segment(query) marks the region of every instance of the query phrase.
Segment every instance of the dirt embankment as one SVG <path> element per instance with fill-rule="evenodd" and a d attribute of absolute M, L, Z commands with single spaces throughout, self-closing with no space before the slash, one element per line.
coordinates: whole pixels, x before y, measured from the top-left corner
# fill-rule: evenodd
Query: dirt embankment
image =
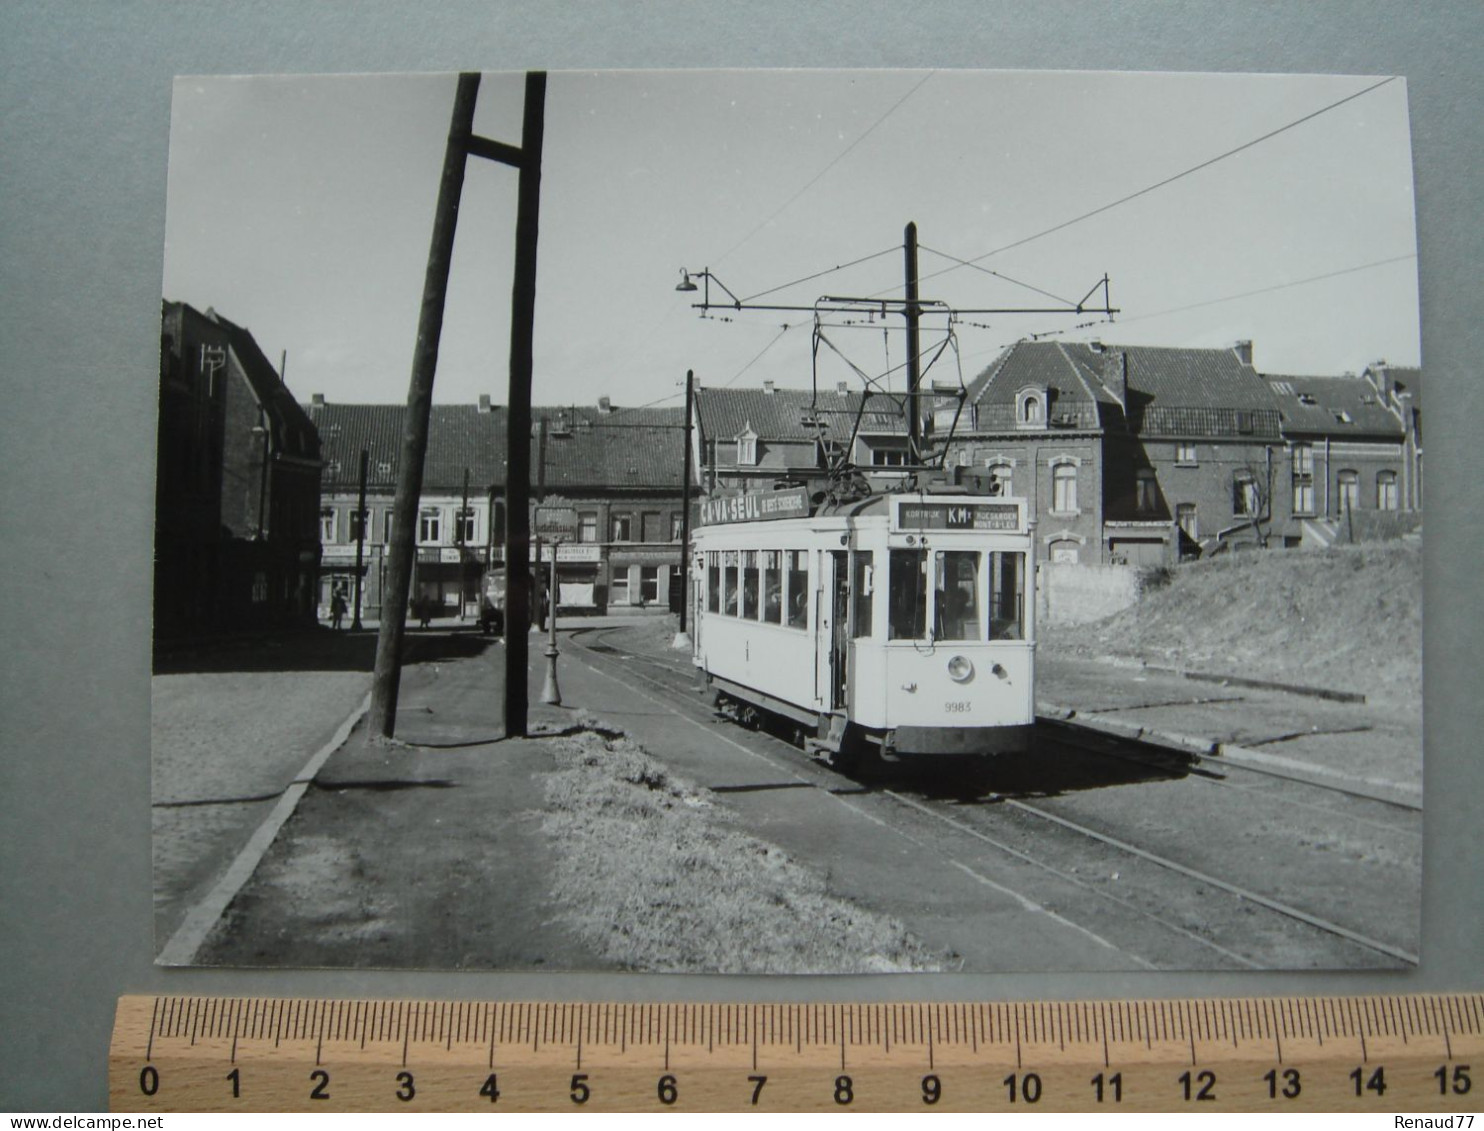
<path fill-rule="evenodd" d="M 674 776 L 630 740 L 588 731 L 564 738 L 555 747 L 557 770 L 547 778 L 544 830 L 557 855 L 554 891 L 561 921 L 602 958 L 630 968 L 656 972 L 760 973 L 847 973 L 937 970 L 938 958 L 914 940 L 900 923 L 827 894 L 823 877 L 775 846 L 738 831 L 707 791 Z"/>
<path fill-rule="evenodd" d="M 1422 686 L 1422 553 L 1419 539 L 1336 547 L 1323 551 L 1237 554 L 1175 567 L 1165 583 L 1149 586 L 1138 604 L 1096 623 L 1064 627 L 1048 626 L 1040 633 L 1043 648 L 1055 653 L 1126 658 L 1152 664 L 1364 693 L 1372 701 L 1420 710 Z"/>

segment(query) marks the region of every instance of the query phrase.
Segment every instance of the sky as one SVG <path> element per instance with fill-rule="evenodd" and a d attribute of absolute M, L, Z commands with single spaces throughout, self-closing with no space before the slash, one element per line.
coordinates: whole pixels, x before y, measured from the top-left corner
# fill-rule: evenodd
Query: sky
<path fill-rule="evenodd" d="M 1058 313 L 937 314 L 923 319 L 929 381 L 969 382 L 1013 342 L 1034 335 L 1132 345 L 1223 347 L 1251 339 L 1259 371 L 1286 374 L 1356 373 L 1373 361 L 1420 365 L 1416 244 L 1406 86 L 1401 77 L 876 70 L 553 72 L 548 78 L 540 221 L 533 401 L 538 404 L 679 405 L 687 369 L 706 387 L 901 385 L 905 338 L 899 315 L 848 326 L 828 317 L 816 350 L 813 305 L 821 296 L 903 297 L 905 224 L 918 226 L 920 294 L 943 310 L 1057 308 Z M 405 402 L 456 75 L 180 77 L 173 98 L 163 295 L 248 326 L 300 401 Z M 441 404 L 506 399 L 517 174 L 510 167 L 471 157 L 462 198 L 434 397 Z M 506 72 L 482 77 L 474 132 L 519 146 L 524 77 Z M 711 272 L 713 292 L 802 310 L 693 310 L 701 295 L 676 292 L 682 270 Z M 1107 275 L 1114 319 L 1074 310 Z"/>

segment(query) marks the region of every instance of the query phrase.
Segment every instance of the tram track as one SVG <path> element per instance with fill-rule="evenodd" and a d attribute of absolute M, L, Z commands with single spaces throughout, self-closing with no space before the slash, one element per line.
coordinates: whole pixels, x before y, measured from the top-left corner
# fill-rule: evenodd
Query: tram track
<path fill-rule="evenodd" d="M 1298 933 L 1309 932 L 1344 942 L 1347 955 L 1360 951 L 1393 964 L 1418 961 L 1409 950 L 1247 884 L 1228 879 L 1054 809 L 1057 800 L 1033 800 L 1013 790 L 967 800 L 925 790 L 874 784 L 865 792 L 888 800 L 922 832 L 925 847 L 949 834 L 970 840 L 1054 879 L 1060 886 L 1180 939 L 1210 955 L 1216 964 L 1265 969 L 1273 964 L 1225 943 L 1210 923 L 1239 922 L 1256 907 L 1289 922 Z M 1106 735 L 1095 741 L 1075 741 L 1060 727 L 1047 740 L 1076 750 L 1081 757 L 1122 763 L 1138 773 L 1201 783 L 1203 787 L 1233 788 L 1260 799 L 1305 808 L 1329 820 L 1358 818 L 1308 800 L 1290 798 L 1227 782 L 1226 776 L 1238 766 L 1222 764 L 1219 773 L 1163 749 L 1140 749 L 1136 743 L 1111 743 Z M 640 681 L 662 699 L 697 709 L 694 675 L 688 657 L 660 655 L 627 645 L 622 628 L 579 629 L 569 638 L 582 649 L 623 663 L 625 676 Z M 1126 894 L 1064 862 L 1085 857 L 1138 862 L 1112 868 L 1115 881 L 1121 871 L 1140 871 L 1142 888 Z M 753 738 L 794 762 L 798 748 L 773 734 L 749 731 Z M 817 770 L 816 786 L 840 798 L 847 793 L 828 784 L 837 773 L 810 759 L 795 762 Z M 1011 813 L 1019 823 L 1034 822 L 1043 832 L 1027 836 L 1024 829 L 1010 828 L 1034 847 L 1016 847 L 1003 819 Z M 1214 907 L 1209 916 L 1190 913 L 1199 903 L 1211 909 L 1212 891 L 1232 900 L 1231 907 Z M 1382 821 L 1362 819 L 1380 832 L 1408 834 L 1413 831 Z M 1324 783 L 1304 781 L 1305 786 L 1325 793 Z M 1159 898 L 1166 891 L 1178 891 L 1178 898 Z M 1370 797 L 1364 801 L 1384 805 L 1387 799 Z M 968 870 L 950 851 L 950 862 Z M 1152 869 L 1168 879 L 1154 879 Z M 1079 851 L 1074 842 L 1090 846 Z"/>

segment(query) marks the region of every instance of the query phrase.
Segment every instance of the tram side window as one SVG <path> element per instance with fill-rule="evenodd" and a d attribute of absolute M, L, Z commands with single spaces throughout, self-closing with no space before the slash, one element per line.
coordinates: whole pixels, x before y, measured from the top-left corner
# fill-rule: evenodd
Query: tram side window
<path fill-rule="evenodd" d="M 951 641 L 968 641 L 981 639 L 979 602 L 981 553 L 974 551 L 941 551 L 936 554 L 935 575 L 935 639 Z"/>
<path fill-rule="evenodd" d="M 890 553 L 890 587 L 888 638 L 894 640 L 903 639 L 920 640 L 925 637 L 927 623 L 925 570 L 926 562 L 926 551 L 913 549 L 892 549 Z"/>
<path fill-rule="evenodd" d="M 1019 552 L 997 551 L 990 553 L 990 640 L 1019 640 L 1024 638 L 1022 581 L 1024 570 L 1024 554 Z"/>
<path fill-rule="evenodd" d="M 758 551 L 754 550 L 742 551 L 743 558 L 742 573 L 742 617 L 753 621 L 758 618 L 759 598 L 759 586 Z"/>
<path fill-rule="evenodd" d="M 857 551 L 854 555 L 853 586 L 854 617 L 852 631 L 852 638 L 862 638 L 872 636 L 872 610 L 874 595 L 874 568 L 872 551 Z"/>
<path fill-rule="evenodd" d="M 738 559 L 739 555 L 737 551 L 723 551 L 723 612 L 727 615 L 737 616 L 738 608 Z"/>
<path fill-rule="evenodd" d="M 711 550 L 707 555 L 707 608 L 710 613 L 718 613 L 721 608 L 721 575 L 719 559 L 719 553 Z"/>
<path fill-rule="evenodd" d="M 763 584 L 762 609 L 763 620 L 769 623 L 780 624 L 782 620 L 782 601 L 781 552 L 774 551 L 761 551 Z"/>
<path fill-rule="evenodd" d="M 785 551 L 787 563 L 787 579 L 788 627 L 807 629 L 808 589 L 807 556 L 805 551 Z"/>

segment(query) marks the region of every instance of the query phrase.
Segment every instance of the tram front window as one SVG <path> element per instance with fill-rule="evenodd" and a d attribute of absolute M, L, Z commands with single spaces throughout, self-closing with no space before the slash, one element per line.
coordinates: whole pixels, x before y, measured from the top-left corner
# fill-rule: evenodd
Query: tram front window
<path fill-rule="evenodd" d="M 892 640 L 904 639 L 921 640 L 926 638 L 927 620 L 926 550 L 892 549 L 890 553 L 889 586 L 889 625 L 888 638 Z"/>
<path fill-rule="evenodd" d="M 1020 552 L 996 551 L 990 553 L 990 640 L 1024 640 L 1023 605 L 1024 554 Z"/>
<path fill-rule="evenodd" d="M 971 641 L 981 639 L 981 620 L 979 606 L 981 553 L 973 551 L 941 551 L 935 554 L 935 639 L 949 641 Z"/>

